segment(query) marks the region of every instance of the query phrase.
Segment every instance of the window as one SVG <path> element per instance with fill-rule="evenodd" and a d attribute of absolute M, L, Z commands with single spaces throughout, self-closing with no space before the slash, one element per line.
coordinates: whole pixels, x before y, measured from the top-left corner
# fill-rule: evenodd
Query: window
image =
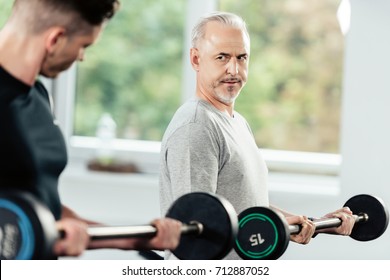
<path fill-rule="evenodd" d="M 56 112 L 69 143 L 71 156 L 89 157 L 96 145 L 94 138 L 98 121 L 105 112 L 109 112 L 117 123 L 118 149 L 132 153 L 144 166 L 152 165 L 151 172 L 157 172 L 159 142 L 173 114 L 194 88 L 193 81 L 194 74 L 188 63 L 189 34 L 195 21 L 205 12 L 217 9 L 238 13 L 246 20 L 251 36 L 251 55 L 248 82 L 236 103 L 236 109 L 246 117 L 254 133 L 257 143 L 263 150 L 270 170 L 336 174 L 341 159 L 339 155 L 339 133 L 343 52 L 343 39 L 336 17 L 339 0 L 315 1 L 293 0 L 218 0 L 178 0 L 173 2 L 168 0 L 121 0 L 121 10 L 108 24 L 98 43 L 88 49 L 84 62 L 78 64 L 55 81 L 52 88 L 56 106 Z M 0 0 L 0 24 L 11 6 L 10 1 Z"/>
<path fill-rule="evenodd" d="M 13 1 L 5 0 L 0 0 L 0 26 L 1 28 L 10 14 L 11 6 L 12 8 Z"/>
<path fill-rule="evenodd" d="M 99 118 L 106 112 L 110 113 L 117 124 L 117 134 L 118 138 L 160 141 L 169 121 L 180 104 L 181 96 L 182 65 L 183 55 L 185 5 L 186 1 L 182 0 L 173 2 L 165 0 L 149 0 L 145 1 L 133 0 L 121 1 L 121 9 L 109 23 L 98 43 L 92 46 L 86 53 L 85 61 L 78 64 L 77 75 L 76 105 L 74 116 L 74 134 L 80 136 L 94 136 Z"/>
<path fill-rule="evenodd" d="M 257 0 L 220 0 L 219 9 L 240 14 L 247 22 L 251 37 L 251 56 L 248 82 L 236 104 L 236 109 L 246 117 L 260 147 L 269 149 L 329 153 L 338 153 L 343 50 L 343 39 L 336 16 L 339 0 L 309 2 L 302 0 L 277 1 Z M 100 42 L 92 47 L 87 53 L 86 61 L 79 64 L 78 71 L 74 135 L 93 136 L 100 116 L 107 110 L 117 122 L 119 138 L 160 141 L 170 119 L 180 104 L 183 73 L 182 63 L 183 55 L 186 1 L 176 1 L 174 6 L 165 1 L 143 1 L 130 0 L 123 1 L 121 10 L 107 27 Z"/>
<path fill-rule="evenodd" d="M 343 62 L 343 37 L 337 19 L 337 10 L 340 0 L 315 1 L 295 0 L 243 0 L 239 1 L 231 0 L 220 0 L 220 9 L 225 11 L 234 12 L 242 16 L 247 23 L 251 38 L 251 53 L 248 82 L 236 103 L 236 109 L 246 117 L 254 133 L 259 146 L 270 149 L 314 152 L 325 153 L 339 153 L 340 110 Z"/>

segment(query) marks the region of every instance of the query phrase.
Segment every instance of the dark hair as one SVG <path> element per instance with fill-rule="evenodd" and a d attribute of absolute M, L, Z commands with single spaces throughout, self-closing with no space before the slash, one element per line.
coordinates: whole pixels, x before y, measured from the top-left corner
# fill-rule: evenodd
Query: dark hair
<path fill-rule="evenodd" d="M 23 22 L 25 30 L 34 33 L 39 33 L 53 26 L 59 25 L 64 26 L 69 34 L 72 35 L 90 31 L 90 27 L 101 25 L 103 22 L 112 18 L 115 13 L 119 8 L 119 0 L 15 0 L 13 10 L 12 17 Z"/>
<path fill-rule="evenodd" d="M 59 0 L 42 0 L 45 1 L 54 2 L 54 4 L 63 5 L 67 8 L 66 6 L 69 6 L 69 9 L 73 10 L 81 15 L 82 18 L 92 25 L 97 25 L 101 24 L 104 20 L 109 19 L 114 15 L 119 5 L 119 0 L 65 0 L 67 1 Z M 56 4 L 60 2 L 62 4 Z"/>
<path fill-rule="evenodd" d="M 88 23 L 92 25 L 99 25 L 104 21 L 111 18 L 115 13 L 119 7 L 119 0 L 15 0 L 15 5 L 27 3 L 31 4 L 36 3 L 42 7 L 42 6 L 50 10 L 63 12 L 64 13 L 76 13 L 84 20 Z"/>

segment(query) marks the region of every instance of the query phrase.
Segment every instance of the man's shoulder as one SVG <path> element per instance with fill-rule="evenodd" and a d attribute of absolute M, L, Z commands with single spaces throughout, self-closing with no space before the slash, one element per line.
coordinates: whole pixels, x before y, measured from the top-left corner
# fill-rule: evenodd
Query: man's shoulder
<path fill-rule="evenodd" d="M 7 105 L 19 96 L 22 96 L 28 93 L 30 89 L 30 87 L 19 80 L 13 76 L 3 68 L 0 65 L 0 101 L 3 105 L 7 104 Z"/>
<path fill-rule="evenodd" d="M 194 99 L 190 99 L 180 106 L 178 110 L 176 111 L 167 128 L 164 135 L 164 141 L 170 138 L 178 132 L 183 133 L 183 130 L 189 133 L 194 133 L 197 135 L 201 135 L 200 131 L 204 130 L 206 131 L 211 129 L 215 126 L 215 122 L 212 110 L 206 106 L 201 100 Z"/>
<path fill-rule="evenodd" d="M 174 115 L 171 122 L 186 124 L 191 123 L 206 123 L 212 118 L 213 112 L 202 100 L 194 99 L 190 99 L 180 106 Z"/>

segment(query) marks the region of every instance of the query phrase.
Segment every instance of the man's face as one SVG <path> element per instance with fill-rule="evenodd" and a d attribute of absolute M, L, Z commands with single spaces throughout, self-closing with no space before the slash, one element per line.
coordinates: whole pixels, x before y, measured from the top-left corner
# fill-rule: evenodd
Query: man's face
<path fill-rule="evenodd" d="M 76 60 L 81 61 L 84 59 L 84 53 L 86 48 L 94 43 L 99 36 L 102 30 L 102 26 L 97 26 L 92 28 L 90 32 L 86 33 L 81 33 L 71 36 L 64 34 L 60 36 L 57 40 L 56 45 L 52 52 L 48 53 L 47 54 L 42 64 L 40 74 L 46 77 L 50 78 L 54 78 L 58 76 L 61 72 L 67 70 Z"/>
<path fill-rule="evenodd" d="M 203 95 L 225 105 L 231 105 L 239 94 L 247 80 L 250 47 L 249 38 L 242 30 L 224 25 L 218 22 L 208 22 L 206 29 L 205 38 L 200 40 L 197 48 L 191 50 L 191 58 L 193 62 L 194 56 L 198 63 L 192 65 L 198 73 L 198 88 Z"/>

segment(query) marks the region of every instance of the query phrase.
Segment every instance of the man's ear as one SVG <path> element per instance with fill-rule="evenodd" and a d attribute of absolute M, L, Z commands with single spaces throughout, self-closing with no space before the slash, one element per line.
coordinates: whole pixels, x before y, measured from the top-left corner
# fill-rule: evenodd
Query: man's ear
<path fill-rule="evenodd" d="M 51 27 L 47 32 L 47 34 L 45 42 L 45 46 L 48 53 L 52 53 L 62 44 L 65 39 L 65 29 L 62 27 Z"/>
<path fill-rule="evenodd" d="M 191 48 L 190 51 L 190 61 L 192 66 L 195 71 L 199 71 L 199 50 L 196 48 Z"/>

